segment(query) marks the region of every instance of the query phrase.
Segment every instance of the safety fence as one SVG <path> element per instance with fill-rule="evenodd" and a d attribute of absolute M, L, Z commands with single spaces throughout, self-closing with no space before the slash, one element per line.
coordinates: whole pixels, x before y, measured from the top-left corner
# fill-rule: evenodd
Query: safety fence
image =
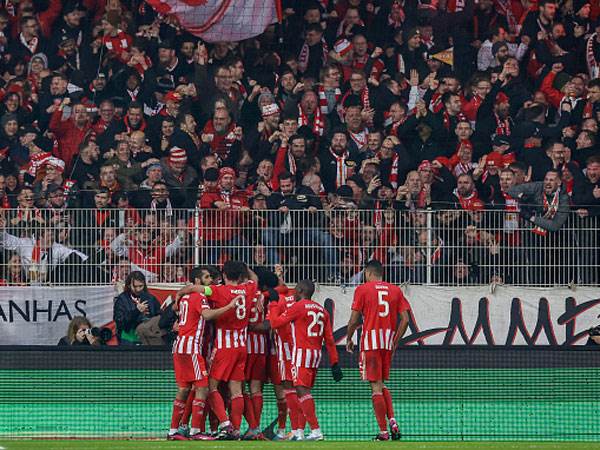
<path fill-rule="evenodd" d="M 393 360 L 390 382 L 386 383 L 393 396 L 395 413 L 405 440 L 416 441 L 494 440 L 567 441 L 595 441 L 600 439 L 600 424 L 597 419 L 600 390 L 600 352 L 586 348 L 552 348 L 531 350 L 523 348 L 491 348 L 401 347 Z M 172 403 L 176 391 L 170 352 L 158 349 L 51 349 L 47 347 L 1 347 L 0 355 L 0 439 L 42 438 L 164 438 L 169 425 Z M 372 410 L 369 385 L 359 380 L 356 354 L 350 355 L 339 347 L 344 378 L 340 383 L 334 383 L 325 361 L 319 372 L 313 392 L 321 427 L 327 439 L 366 440 L 376 435 L 377 426 Z M 272 385 L 264 386 L 264 408 L 260 426 L 269 434 L 278 415 Z"/>
<path fill-rule="evenodd" d="M 103 285 L 122 281 L 131 270 L 141 270 L 150 282 L 185 282 L 190 268 L 197 265 L 220 264 L 230 258 L 243 260 L 251 266 L 283 266 L 285 280 L 290 283 L 303 278 L 311 278 L 323 284 L 354 285 L 362 282 L 362 268 L 368 260 L 375 258 L 385 263 L 388 280 L 398 283 L 460 286 L 498 284 L 540 286 L 597 285 L 600 277 L 600 229 L 598 217 L 582 217 L 572 212 L 562 227 L 555 231 L 545 231 L 522 219 L 516 211 L 493 210 L 481 211 L 435 210 L 400 211 L 396 210 L 235 210 L 230 208 L 209 210 L 159 209 L 143 210 L 123 209 L 5 210 L 0 218 L 0 280 L 3 285 Z"/>

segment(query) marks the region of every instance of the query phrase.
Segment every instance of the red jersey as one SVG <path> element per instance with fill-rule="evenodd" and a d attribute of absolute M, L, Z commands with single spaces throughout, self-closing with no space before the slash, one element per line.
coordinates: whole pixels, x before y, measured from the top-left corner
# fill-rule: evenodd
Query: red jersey
<path fill-rule="evenodd" d="M 215 349 L 247 347 L 246 346 L 247 329 L 249 321 L 249 311 L 252 300 L 256 296 L 257 284 L 253 281 L 248 281 L 239 285 L 228 285 L 210 286 L 213 294 L 209 297 L 214 308 L 220 308 L 229 304 L 232 300 L 236 299 L 236 307 L 226 312 L 215 320 Z"/>
<path fill-rule="evenodd" d="M 265 331 L 252 331 L 248 330 L 247 347 L 247 352 L 250 354 L 267 354 L 267 336 Z M 259 325 L 263 323 L 265 319 L 264 296 L 262 292 L 257 292 L 251 302 L 249 318 L 249 325 Z"/>
<path fill-rule="evenodd" d="M 392 350 L 394 340 L 397 327 L 397 316 L 403 311 L 408 311 L 410 307 L 400 288 L 392 284 L 381 281 L 363 283 L 355 289 L 352 310 L 359 312 L 363 315 L 361 350 Z"/>
<path fill-rule="evenodd" d="M 338 356 L 333 336 L 329 315 L 323 306 L 311 300 L 304 299 L 297 302 L 280 315 L 278 315 L 278 305 L 270 306 L 270 313 L 272 313 L 271 324 L 274 328 L 279 328 L 287 323 L 291 323 L 293 342 L 292 364 L 297 367 L 312 368 L 317 368 L 321 362 L 323 341 L 325 341 L 331 365 L 338 363 Z"/>
<path fill-rule="evenodd" d="M 291 361 L 292 357 L 293 339 L 291 325 L 288 323 L 274 330 L 274 338 L 277 355 L 279 361 Z M 294 295 L 295 291 L 291 289 L 284 294 L 280 294 L 277 304 L 269 303 L 269 319 L 273 316 L 281 316 L 285 311 L 296 303 Z"/>
<path fill-rule="evenodd" d="M 204 295 L 197 293 L 192 293 L 181 297 L 179 304 L 179 324 L 178 335 L 173 344 L 172 353 L 183 354 L 202 354 L 203 340 L 204 331 L 206 323 L 202 315 L 202 311 L 209 308 L 207 299 Z"/>

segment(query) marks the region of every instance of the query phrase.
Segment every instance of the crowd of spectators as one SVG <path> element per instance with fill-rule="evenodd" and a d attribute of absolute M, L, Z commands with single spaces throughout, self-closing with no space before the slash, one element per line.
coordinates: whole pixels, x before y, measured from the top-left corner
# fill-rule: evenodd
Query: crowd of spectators
<path fill-rule="evenodd" d="M 290 268 L 314 260 L 317 279 L 333 282 L 355 281 L 362 263 L 375 254 L 391 268 L 390 278 L 399 281 L 552 283 L 593 282 L 598 276 L 596 216 L 600 215 L 600 154 L 597 140 L 600 115 L 600 5 L 583 0 L 478 0 L 283 0 L 283 18 L 258 37 L 242 42 L 205 43 L 140 1 L 21 0 L 3 3 L 0 13 L 0 185 L 3 284 L 24 284 L 34 281 L 123 280 L 132 269 L 142 271 L 149 281 L 181 281 L 199 251 L 201 264 L 218 264 L 228 256 L 254 264 L 283 264 Z M 576 273 L 539 267 L 584 267 Z M 435 214 L 428 227 L 426 209 L 452 211 Z M 427 264 L 444 268 L 427 273 Z"/>

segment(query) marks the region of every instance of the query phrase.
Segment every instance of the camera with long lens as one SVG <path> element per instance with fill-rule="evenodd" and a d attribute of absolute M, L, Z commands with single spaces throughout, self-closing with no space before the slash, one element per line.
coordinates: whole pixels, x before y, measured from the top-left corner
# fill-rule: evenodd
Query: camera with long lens
<path fill-rule="evenodd" d="M 99 340 L 101 344 L 105 344 L 111 339 L 113 335 L 112 330 L 106 327 L 92 327 L 89 331 L 91 335 L 95 337 Z"/>

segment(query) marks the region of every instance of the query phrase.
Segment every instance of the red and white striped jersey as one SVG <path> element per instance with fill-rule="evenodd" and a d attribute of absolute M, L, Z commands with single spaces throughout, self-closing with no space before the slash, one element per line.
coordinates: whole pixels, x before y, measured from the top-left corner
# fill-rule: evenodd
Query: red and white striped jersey
<path fill-rule="evenodd" d="M 236 300 L 236 306 L 219 317 L 215 321 L 216 334 L 215 335 L 215 349 L 246 348 L 247 328 L 249 323 L 251 302 L 256 294 L 257 288 L 257 284 L 253 281 L 248 281 L 239 285 L 230 285 L 210 286 L 212 292 L 210 300 L 214 308 L 220 308 L 229 304 L 232 300 Z"/>
<path fill-rule="evenodd" d="M 266 331 L 256 331 L 248 330 L 247 349 L 248 354 L 267 354 L 267 336 Z M 250 309 L 249 324 L 250 327 L 262 324 L 265 319 L 264 296 L 261 292 L 257 292 L 251 303 Z"/>
<path fill-rule="evenodd" d="M 219 349 L 228 348 L 226 349 L 246 347 L 247 329 L 234 330 L 217 328 L 216 332 L 215 343 L 215 348 Z"/>
<path fill-rule="evenodd" d="M 366 282 L 355 289 L 352 310 L 359 312 L 363 315 L 362 335 L 360 346 L 362 351 L 375 350 L 392 350 L 394 340 L 397 327 L 397 318 L 399 313 L 411 309 L 400 288 L 392 284 L 382 281 Z"/>
<path fill-rule="evenodd" d="M 292 361 L 292 356 L 293 340 L 291 326 L 289 323 L 277 329 L 273 329 L 273 334 L 278 361 Z M 270 309 L 275 308 L 278 316 L 282 314 L 296 303 L 294 295 L 294 290 L 289 290 L 284 294 L 280 294 L 279 300 L 277 303 L 271 302 L 269 305 L 268 319 L 274 314 Z"/>
<path fill-rule="evenodd" d="M 202 316 L 202 311 L 209 308 L 207 299 L 204 295 L 197 293 L 192 293 L 181 298 L 179 302 L 179 324 L 178 335 L 173 344 L 172 353 L 183 354 L 202 354 L 204 330 L 206 322 Z"/>
<path fill-rule="evenodd" d="M 338 360 L 337 350 L 335 346 L 329 314 L 321 305 L 311 300 L 304 299 L 297 302 L 280 315 L 278 313 L 277 305 L 270 306 L 271 320 L 271 327 L 277 329 L 291 322 L 293 340 L 292 363 L 295 367 L 317 368 L 321 362 L 323 341 L 325 341 L 331 364 L 336 364 Z"/>

